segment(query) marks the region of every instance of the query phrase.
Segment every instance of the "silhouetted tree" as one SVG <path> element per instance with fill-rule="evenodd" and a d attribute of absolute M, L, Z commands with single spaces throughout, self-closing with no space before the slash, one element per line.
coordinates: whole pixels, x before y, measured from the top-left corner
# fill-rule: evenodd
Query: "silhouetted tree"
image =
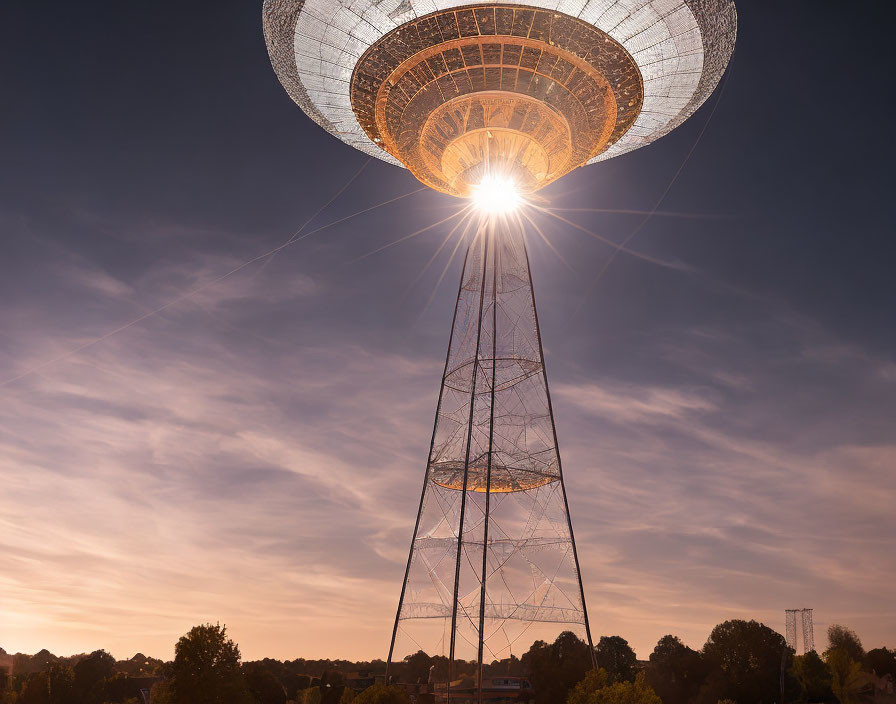
<path fill-rule="evenodd" d="M 512 654 L 509 658 L 505 658 L 501 660 L 493 660 L 485 669 L 485 674 L 489 676 L 509 676 L 518 677 L 524 674 L 519 658 Z"/>
<path fill-rule="evenodd" d="M 714 668 L 711 664 L 707 663 L 708 674 L 701 685 L 694 704 L 716 704 L 722 701 L 731 701 L 726 698 L 726 694 L 730 688 L 725 675 L 721 670 Z"/>
<path fill-rule="evenodd" d="M 647 671 L 647 681 L 665 704 L 687 704 L 695 699 L 708 673 L 708 668 L 702 654 L 684 645 L 678 637 L 667 635 L 660 639 L 649 658 L 649 665 Z"/>
<path fill-rule="evenodd" d="M 248 704 L 252 702 L 240 668 L 240 653 L 236 644 L 226 636 L 226 627 L 207 624 L 195 627 L 178 641 L 175 648 L 175 658 L 168 668 L 167 686 L 154 693 L 153 704 Z"/>
<path fill-rule="evenodd" d="M 9 674 L 7 667 L 0 667 L 0 704 L 14 704 L 16 699 L 16 693 L 13 687 L 13 679 Z M 5 651 L 0 648 L 0 655 L 5 655 Z"/>
<path fill-rule="evenodd" d="M 800 702 L 815 702 L 828 700 L 832 697 L 831 682 L 831 675 L 827 666 L 813 649 L 802 656 L 794 656 L 790 672 L 801 688 Z"/>
<path fill-rule="evenodd" d="M 131 659 L 127 660 L 117 661 L 115 664 L 116 671 L 124 673 L 132 677 L 145 677 L 152 676 L 160 672 L 164 664 L 161 660 L 147 656 L 138 652 Z"/>
<path fill-rule="evenodd" d="M 105 680 L 112 677 L 115 673 L 115 659 L 104 650 L 97 650 L 79 661 L 73 668 L 74 676 L 74 700 L 82 704 L 102 704 L 105 700 L 113 701 L 105 695 L 103 684 Z"/>
<path fill-rule="evenodd" d="M 606 670 L 611 683 L 621 681 L 633 681 L 637 670 L 637 659 L 636 655 L 626 640 L 619 636 L 601 636 L 595 650 L 596 659 L 598 667 Z"/>
<path fill-rule="evenodd" d="M 445 681 L 448 679 L 449 665 L 449 658 L 442 655 L 436 655 L 431 657 L 431 663 L 434 668 L 433 673 L 434 681 Z"/>
<path fill-rule="evenodd" d="M 74 675 L 71 667 L 53 663 L 44 671 L 29 674 L 25 680 L 18 700 L 19 704 L 69 704 L 73 698 L 74 686 Z"/>
<path fill-rule="evenodd" d="M 422 650 L 418 650 L 417 652 L 404 658 L 404 665 L 402 677 L 403 680 L 410 683 L 423 682 L 427 682 L 429 677 L 429 670 L 432 665 L 432 658 Z"/>
<path fill-rule="evenodd" d="M 23 681 L 18 699 L 21 704 L 49 704 L 49 694 L 47 676 L 46 672 L 38 672 L 28 674 Z"/>
<path fill-rule="evenodd" d="M 873 672 L 880 677 L 890 673 L 896 681 L 896 651 L 883 647 L 873 649 L 867 652 L 864 662 L 865 669 L 870 672 Z"/>
<path fill-rule="evenodd" d="M 254 662 L 243 665 L 242 670 L 246 686 L 256 704 L 285 704 L 287 697 L 284 688 L 267 666 L 261 662 Z"/>
<path fill-rule="evenodd" d="M 851 660 L 861 663 L 864 660 L 865 652 L 860 639 L 855 632 L 844 626 L 837 624 L 832 624 L 828 629 L 827 634 L 829 643 L 829 647 L 825 652 L 825 656 L 829 652 L 836 649 L 842 650 L 848 655 Z"/>
<path fill-rule="evenodd" d="M 102 694 L 98 702 L 108 703 L 111 702 L 120 702 L 126 699 L 129 693 L 133 692 L 133 688 L 129 682 L 126 673 L 118 672 L 111 677 L 104 680 L 101 684 L 101 690 Z"/>
<path fill-rule="evenodd" d="M 521 664 L 535 690 L 535 700 L 537 704 L 555 704 L 565 701 L 569 693 L 577 683 L 581 681 L 592 667 L 592 662 L 588 645 L 571 632 L 565 631 L 558 636 L 554 643 L 548 644 L 543 641 L 536 641 L 527 653 L 522 656 Z"/>
<path fill-rule="evenodd" d="M 717 698 L 728 697 L 741 704 L 770 704 L 780 701 L 780 679 L 783 655 L 789 650 L 783 637 L 758 621 L 730 620 L 716 626 L 711 633 L 703 649 L 704 656 L 712 667 L 720 671 L 724 682 L 724 695 Z M 708 684 L 718 684 L 717 680 Z"/>

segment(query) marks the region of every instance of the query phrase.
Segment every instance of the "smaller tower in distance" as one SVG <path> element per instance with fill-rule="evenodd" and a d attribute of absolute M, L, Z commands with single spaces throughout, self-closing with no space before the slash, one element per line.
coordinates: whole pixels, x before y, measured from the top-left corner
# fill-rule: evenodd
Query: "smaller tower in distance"
<path fill-rule="evenodd" d="M 799 654 L 803 654 L 810 652 L 815 650 L 814 637 L 813 614 L 813 609 L 805 608 L 800 609 L 785 609 L 785 636 L 787 645 Z M 798 613 L 801 623 L 801 629 L 802 653 L 799 653 L 797 638 L 797 617 Z"/>

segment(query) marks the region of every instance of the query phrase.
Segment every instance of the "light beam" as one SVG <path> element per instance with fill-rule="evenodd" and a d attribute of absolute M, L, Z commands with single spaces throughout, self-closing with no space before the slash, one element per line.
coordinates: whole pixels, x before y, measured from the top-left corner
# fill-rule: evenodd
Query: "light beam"
<path fill-rule="evenodd" d="M 488 215 L 498 215 L 511 213 L 519 208 L 525 201 L 514 180 L 510 177 L 498 174 L 486 174 L 478 184 L 473 187 L 471 198 L 476 208 L 482 213 Z"/>

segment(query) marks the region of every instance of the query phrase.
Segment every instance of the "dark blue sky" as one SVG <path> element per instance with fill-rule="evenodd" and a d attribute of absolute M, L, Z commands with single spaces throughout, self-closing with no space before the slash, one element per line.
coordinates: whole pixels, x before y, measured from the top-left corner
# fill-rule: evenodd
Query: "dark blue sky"
<path fill-rule="evenodd" d="M 3 9 L 0 192 L 0 484 L 0 635 L 7 650 L 72 652 L 108 646 L 119 657 L 138 650 L 166 656 L 179 634 L 200 620 L 227 621 L 249 657 L 383 657 L 419 490 L 458 268 L 455 260 L 430 306 L 426 305 L 447 255 L 414 282 L 448 231 L 440 227 L 368 258 L 357 258 L 449 214 L 453 199 L 426 191 L 333 226 L 75 355 L 65 355 L 284 242 L 368 160 L 315 126 L 287 97 L 269 66 L 258 3 L 16 3 Z M 892 107 L 896 68 L 884 3 L 739 2 L 739 43 L 723 87 L 684 125 L 651 147 L 573 173 L 543 193 L 572 220 L 619 242 L 640 225 L 640 216 L 581 212 L 582 208 L 651 210 L 692 151 L 659 209 L 689 217 L 654 216 L 629 246 L 677 266 L 664 268 L 621 254 L 596 286 L 592 280 L 612 250 L 557 221 L 546 232 L 572 271 L 543 245 L 532 252 L 547 356 L 592 620 L 597 634 L 621 633 L 644 658 L 668 631 L 699 647 L 714 624 L 729 617 L 758 618 L 782 631 L 784 608 L 813 606 L 819 626 L 838 621 L 854 627 L 869 647 L 896 644 L 894 482 L 896 389 Z M 308 230 L 418 188 L 410 173 L 373 160 Z"/>

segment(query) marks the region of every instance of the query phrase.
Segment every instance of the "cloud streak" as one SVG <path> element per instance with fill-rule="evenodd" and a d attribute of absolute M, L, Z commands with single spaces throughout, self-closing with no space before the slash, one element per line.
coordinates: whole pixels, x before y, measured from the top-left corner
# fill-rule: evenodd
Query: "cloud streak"
<path fill-rule="evenodd" d="M 256 277 L 249 271 L 8 388 L 0 413 L 0 476 L 2 480 L 0 556 L 5 646 L 27 651 L 50 645 L 63 652 L 108 647 L 121 656 L 138 649 L 167 656 L 177 635 L 199 620 L 227 621 L 248 655 L 380 657 L 394 604 L 421 475 L 440 363 L 437 357 L 365 343 L 322 344 L 313 325 L 284 326 L 274 310 L 319 306 L 332 294 L 330 281 L 301 272 Z M 774 359 L 746 373 L 737 361 L 744 341 L 718 331 L 684 329 L 660 349 L 687 380 L 677 385 L 568 373 L 555 381 L 554 394 L 592 618 L 598 633 L 623 633 L 645 657 L 658 637 L 670 630 L 698 647 L 711 626 L 726 617 L 757 616 L 776 626 L 782 609 L 796 602 L 813 604 L 822 619 L 843 618 L 881 639 L 880 623 L 895 618 L 886 596 L 896 565 L 884 548 L 896 527 L 892 514 L 894 445 L 863 441 L 862 427 L 808 454 L 781 438 L 763 438 L 764 417 L 801 390 L 768 394 L 787 374 Z M 183 262 L 145 273 L 142 281 L 130 286 L 79 261 L 52 264 L 66 290 L 95 302 L 97 319 L 135 302 L 138 288 L 171 296 L 172 282 L 189 285 L 190 270 Z M 806 342 L 806 326 L 778 319 L 775 334 L 787 328 L 808 384 L 837 368 L 862 384 L 886 383 L 888 365 L 847 344 Z M 18 331 L 25 354 L 79 344 L 50 333 L 45 319 Z M 788 433 L 798 434 L 840 417 L 817 409 L 811 417 L 788 419 Z M 231 265 L 215 257 L 191 264 L 194 277 Z M 52 321 L 65 333 L 64 318 Z"/>

